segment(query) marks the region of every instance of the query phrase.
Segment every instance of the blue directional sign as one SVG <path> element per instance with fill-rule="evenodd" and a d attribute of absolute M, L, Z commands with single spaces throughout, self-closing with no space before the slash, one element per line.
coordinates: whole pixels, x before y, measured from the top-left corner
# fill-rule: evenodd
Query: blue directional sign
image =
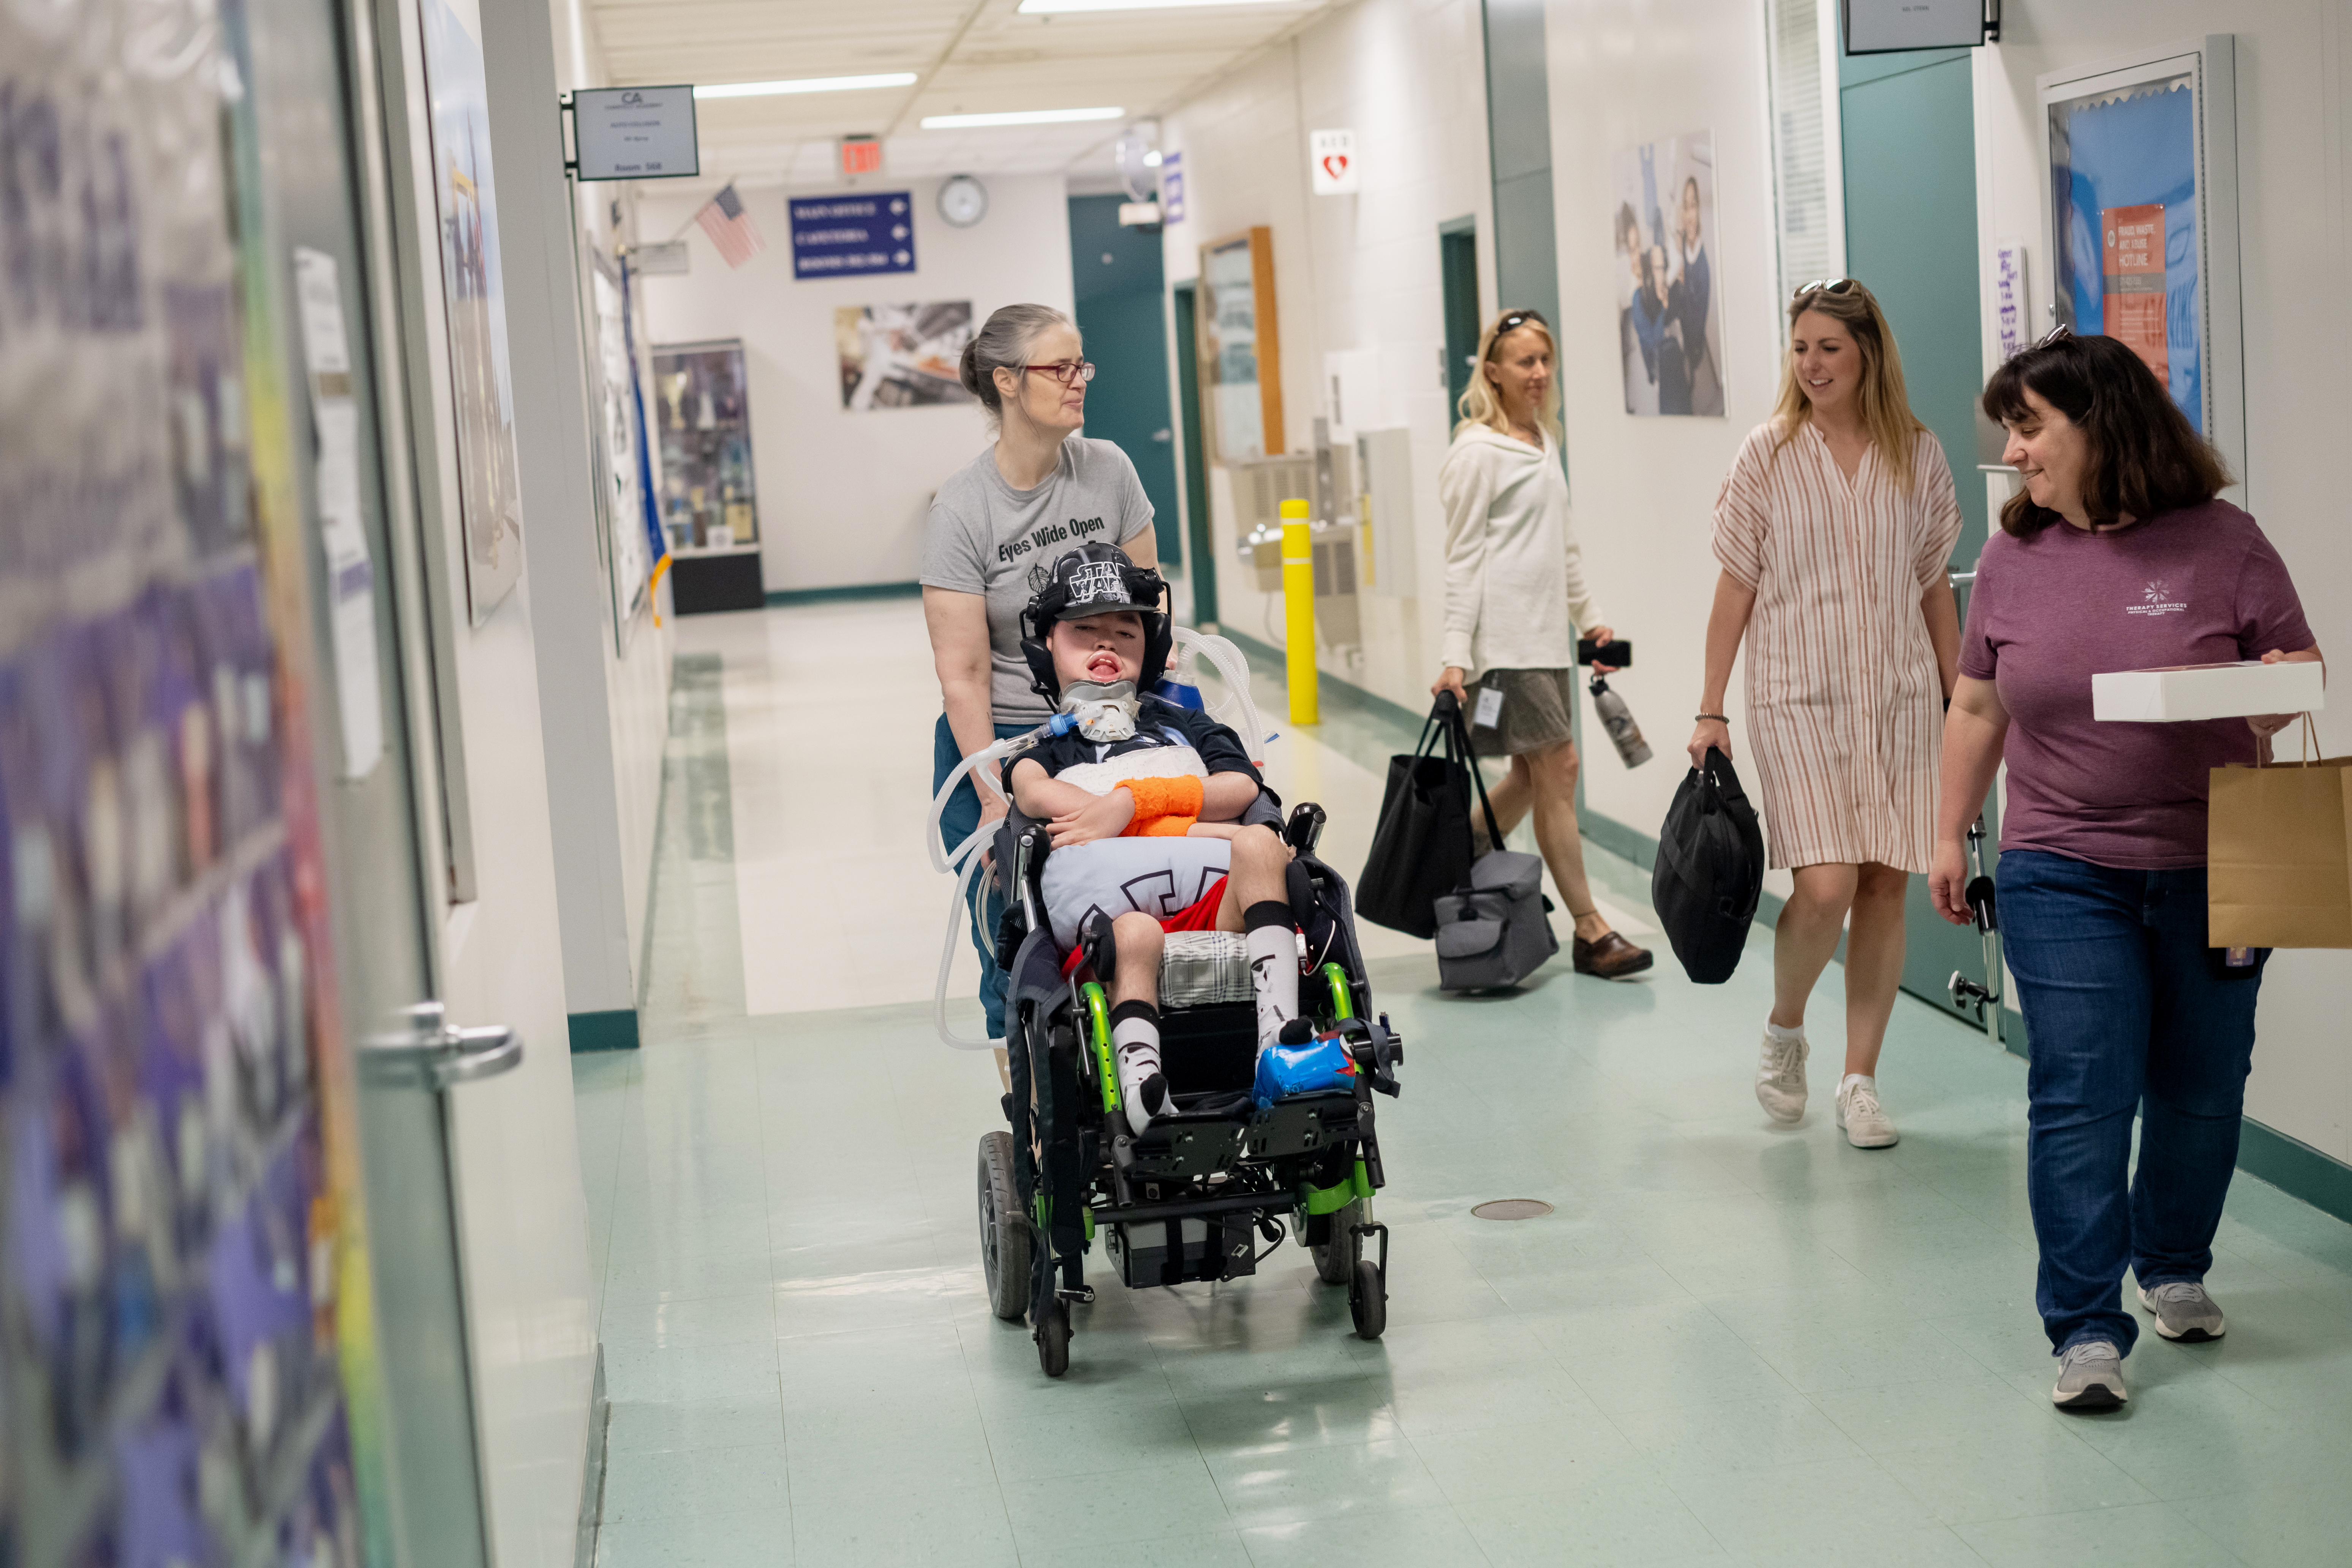
<path fill-rule="evenodd" d="M 790 203 L 794 275 L 796 279 L 909 272 L 915 269 L 912 199 L 907 191 L 797 198 Z"/>

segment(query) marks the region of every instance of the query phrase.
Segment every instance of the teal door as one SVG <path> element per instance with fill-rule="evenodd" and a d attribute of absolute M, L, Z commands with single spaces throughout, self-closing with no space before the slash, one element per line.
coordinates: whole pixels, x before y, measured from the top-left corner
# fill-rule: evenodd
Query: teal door
<path fill-rule="evenodd" d="M 1155 512 L 1159 560 L 1166 566 L 1181 566 L 1184 558 L 1174 475 L 1175 446 L 1169 401 L 1166 319 L 1160 235 L 1118 226 L 1117 195 L 1072 197 L 1068 204 L 1076 318 L 1088 357 L 1098 368 L 1087 397 L 1087 437 L 1116 442 L 1132 460 Z"/>
<path fill-rule="evenodd" d="M 1215 562 L 1211 535 L 1198 353 L 1197 284 L 1186 281 L 1171 290 L 1178 362 L 1179 405 L 1178 435 L 1181 444 L 1185 488 L 1184 535 L 1188 551 L 1186 573 L 1192 593 L 1192 620 L 1197 628 L 1213 632 L 1219 618 Z"/>
<path fill-rule="evenodd" d="M 1953 570 L 1971 570 L 1986 534 L 1985 492 L 1977 464 L 1975 401 L 1982 380 L 1970 50 L 1958 49 L 1841 58 L 1841 100 L 1849 273 L 1867 284 L 1882 303 L 1897 338 L 1912 408 L 1938 437 L 1952 471 L 1965 525 L 1952 557 Z M 1913 878 L 1908 904 L 1905 990 L 1949 1009 L 1948 982 L 1955 970 L 1979 983 L 1985 980 L 1981 942 L 1973 929 L 1948 926 L 1929 907 L 1924 877 Z"/>
<path fill-rule="evenodd" d="M 1442 297 L 1444 328 L 1448 425 L 1458 417 L 1460 397 L 1467 389 L 1483 326 L 1478 300 L 1475 218 L 1465 217 L 1441 223 L 1439 232 Z"/>

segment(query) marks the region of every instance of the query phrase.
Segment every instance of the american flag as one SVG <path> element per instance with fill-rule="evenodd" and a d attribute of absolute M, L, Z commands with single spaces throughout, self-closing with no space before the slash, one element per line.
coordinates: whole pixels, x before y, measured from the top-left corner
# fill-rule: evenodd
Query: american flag
<path fill-rule="evenodd" d="M 730 183 L 698 212 L 695 218 L 732 269 L 739 268 L 764 248 L 764 241 Z"/>

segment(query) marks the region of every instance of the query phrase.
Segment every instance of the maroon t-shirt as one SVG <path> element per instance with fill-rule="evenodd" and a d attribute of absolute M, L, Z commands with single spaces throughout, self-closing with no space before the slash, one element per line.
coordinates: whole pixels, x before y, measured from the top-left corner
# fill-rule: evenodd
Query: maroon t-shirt
<path fill-rule="evenodd" d="M 1960 673 L 1993 682 L 2011 721 L 2004 751 L 2009 771 L 2000 848 L 2039 850 L 2116 868 L 2173 868 L 2204 865 L 2210 769 L 2254 760 L 2256 741 L 2242 718 L 2166 724 L 2094 721 L 2092 678 L 2095 673 L 2256 658 L 2273 648 L 2297 652 L 2315 644 L 2284 563 L 2248 513 L 2220 500 L 2164 514 L 2115 533 L 2089 534 L 2061 521 L 2025 540 L 1997 531 L 1982 551 L 1960 651 Z"/>

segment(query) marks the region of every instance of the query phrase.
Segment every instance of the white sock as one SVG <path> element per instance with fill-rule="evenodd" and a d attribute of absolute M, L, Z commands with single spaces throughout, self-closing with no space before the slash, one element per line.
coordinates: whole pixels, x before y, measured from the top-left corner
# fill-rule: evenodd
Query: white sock
<path fill-rule="evenodd" d="M 1874 1075 L 1846 1073 L 1842 1079 L 1837 1092 L 1843 1094 L 1849 1089 L 1856 1085 L 1861 1085 L 1869 1089 L 1875 1095 Z"/>
<path fill-rule="evenodd" d="M 1805 1039 L 1802 1025 L 1793 1028 L 1784 1028 L 1768 1020 L 1765 1026 L 1766 1037 L 1777 1045 L 1801 1043 Z"/>
<path fill-rule="evenodd" d="M 1113 1042 L 1122 1098 L 1131 1131 L 1141 1134 L 1157 1116 L 1167 1110 L 1170 1100 L 1160 1055 L 1160 1033 L 1156 1016 L 1122 1017 L 1113 1025 Z"/>
<path fill-rule="evenodd" d="M 1255 992 L 1258 1047 L 1261 1052 L 1275 1042 L 1284 1023 L 1298 1016 L 1298 971 L 1297 933 L 1288 926 L 1265 925 L 1248 931 L 1245 938 Z"/>

